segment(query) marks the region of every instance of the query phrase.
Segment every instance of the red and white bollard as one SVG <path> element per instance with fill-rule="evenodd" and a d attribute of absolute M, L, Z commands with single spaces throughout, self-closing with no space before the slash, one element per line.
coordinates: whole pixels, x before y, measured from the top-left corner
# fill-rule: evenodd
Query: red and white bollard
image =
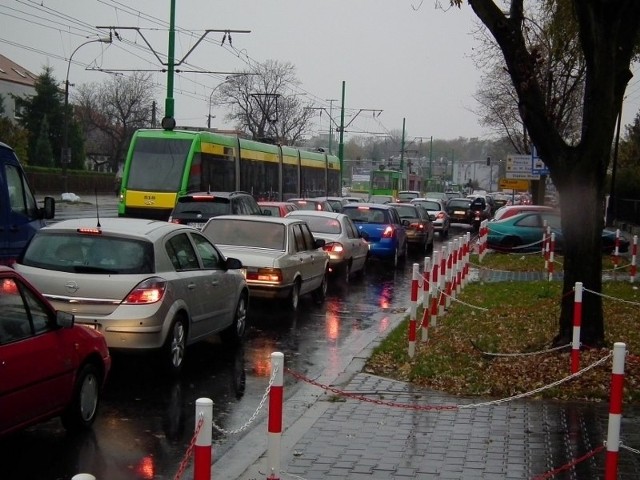
<path fill-rule="evenodd" d="M 620 230 L 616 228 L 615 236 L 615 240 L 613 256 L 613 262 L 615 267 L 619 266 L 619 262 L 620 256 L 619 258 L 620 237 Z"/>
<path fill-rule="evenodd" d="M 446 278 L 448 254 L 446 245 L 443 245 L 441 249 L 440 269 L 439 284 L 439 315 L 443 315 L 445 311 L 446 299 Z"/>
<path fill-rule="evenodd" d="M 555 239 L 555 233 L 551 233 L 551 235 L 549 245 L 549 251 L 548 274 L 548 281 L 552 281 L 553 279 L 554 267 L 554 261 Z"/>
<path fill-rule="evenodd" d="M 611 380 L 611 387 L 608 428 L 606 444 L 605 475 L 605 480 L 617 480 L 618 461 L 620 440 L 620 430 L 622 415 L 622 411 L 624 380 L 624 370 L 626 351 L 626 344 L 621 342 L 615 342 L 613 352 L 613 362 Z"/>
<path fill-rule="evenodd" d="M 281 441 L 283 426 L 283 400 L 284 396 L 283 387 L 284 354 L 280 352 L 273 352 L 271 355 L 271 375 L 273 379 L 269 392 L 268 427 L 268 464 L 267 468 L 269 473 L 268 480 L 279 480 L 280 476 L 281 456 Z"/>
<path fill-rule="evenodd" d="M 194 480 L 210 480 L 211 476 L 212 454 L 212 439 L 213 401 L 208 398 L 197 398 L 196 403 L 195 428 L 197 432 L 196 440 L 194 446 Z"/>
<path fill-rule="evenodd" d="M 570 370 L 572 374 L 578 372 L 580 365 L 580 336 L 582 313 L 582 306 L 583 286 L 583 282 L 576 282 L 574 288 L 573 328 L 573 332 L 571 356 L 571 366 Z"/>
<path fill-rule="evenodd" d="M 634 283 L 637 271 L 637 260 L 638 238 L 635 234 L 632 241 L 631 255 L 630 278 L 630 283 Z"/>
<path fill-rule="evenodd" d="M 433 266 L 430 289 L 431 287 L 431 326 L 435 327 L 437 326 L 438 304 L 438 299 L 440 294 L 439 289 L 439 277 L 438 273 L 440 268 L 439 261 L 440 256 L 439 252 L 435 251 L 433 253 Z"/>
<path fill-rule="evenodd" d="M 470 244 L 471 240 L 471 236 L 470 232 L 466 232 L 465 244 L 464 267 L 464 284 L 466 285 L 468 282 L 469 271 L 470 267 L 469 267 L 471 251 L 471 246 Z"/>
<path fill-rule="evenodd" d="M 453 259 L 455 251 L 454 243 L 450 241 L 447 245 L 448 254 L 447 258 L 446 267 L 445 292 L 446 292 L 445 303 L 447 309 L 450 305 L 452 300 L 453 292 Z"/>
<path fill-rule="evenodd" d="M 410 316 L 408 328 L 408 354 L 410 358 L 413 358 L 415 354 L 416 338 L 416 333 L 417 327 L 416 323 L 417 311 L 417 301 L 419 285 L 419 264 L 415 263 L 413 265 L 412 274 L 410 306 Z"/>
<path fill-rule="evenodd" d="M 431 285 L 430 287 L 431 265 L 431 261 L 430 257 L 424 257 L 423 274 L 423 286 L 422 301 L 422 305 L 425 310 L 428 310 L 429 306 L 430 294 Z"/>

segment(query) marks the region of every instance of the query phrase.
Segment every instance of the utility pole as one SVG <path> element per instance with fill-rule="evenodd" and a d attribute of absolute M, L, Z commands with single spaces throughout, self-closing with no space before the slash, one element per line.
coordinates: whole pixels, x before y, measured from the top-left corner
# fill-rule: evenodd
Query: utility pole
<path fill-rule="evenodd" d="M 406 183 L 405 178 L 404 159 L 405 141 L 405 128 L 406 118 L 403 118 L 402 134 L 401 145 L 400 160 L 401 182 L 400 189 L 402 190 L 406 189 L 405 187 Z"/>
<path fill-rule="evenodd" d="M 341 113 L 339 137 L 339 143 L 338 156 L 340 165 L 340 169 L 341 187 L 342 185 L 343 177 L 344 149 L 344 126 L 345 104 L 345 81 L 342 81 L 341 107 Z"/>

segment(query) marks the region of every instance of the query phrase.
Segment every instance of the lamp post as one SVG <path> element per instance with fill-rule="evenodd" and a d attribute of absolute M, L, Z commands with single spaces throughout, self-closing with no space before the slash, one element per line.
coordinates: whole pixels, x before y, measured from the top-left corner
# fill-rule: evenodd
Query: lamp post
<path fill-rule="evenodd" d="M 68 65 L 65 82 L 64 103 L 63 141 L 61 156 L 62 173 L 65 193 L 68 189 L 67 178 L 67 167 L 71 160 L 71 154 L 69 146 L 69 138 L 68 134 L 69 128 L 69 76 L 71 63 L 74 55 L 81 47 L 90 43 L 94 43 L 98 42 L 103 43 L 112 43 L 112 38 L 111 35 L 108 37 L 103 37 L 87 41 L 79 45 L 71 54 L 68 61 Z"/>
<path fill-rule="evenodd" d="M 209 108 L 207 120 L 207 128 L 211 129 L 211 120 L 212 116 L 211 113 L 212 103 L 212 99 L 213 95 L 219 87 L 226 83 L 232 78 L 231 76 L 227 76 L 224 81 L 215 86 L 212 91 L 210 95 L 209 102 Z"/>

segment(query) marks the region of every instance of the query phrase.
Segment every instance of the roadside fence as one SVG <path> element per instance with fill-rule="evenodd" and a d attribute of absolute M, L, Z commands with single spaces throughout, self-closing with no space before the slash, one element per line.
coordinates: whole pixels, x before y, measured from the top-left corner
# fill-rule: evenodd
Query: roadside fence
<path fill-rule="evenodd" d="M 267 467 L 266 480 L 281 480 L 281 444 L 283 432 L 283 411 L 284 407 L 283 374 L 285 372 L 300 381 L 348 399 L 375 404 L 381 406 L 433 413 L 490 407 L 532 396 L 572 380 L 579 376 L 612 360 L 612 370 L 610 384 L 610 400 L 608 426 L 606 441 L 595 449 L 565 465 L 535 477 L 537 479 L 551 478 L 558 473 L 568 469 L 580 462 L 600 453 L 606 449 L 605 466 L 605 479 L 612 480 L 617 477 L 619 449 L 623 449 L 638 454 L 638 450 L 624 446 L 620 440 L 626 347 L 624 343 L 616 342 L 612 350 L 600 359 L 576 372 L 542 387 L 506 398 L 476 403 L 450 404 L 430 404 L 404 403 L 384 400 L 378 395 L 372 396 L 370 392 L 362 393 L 347 391 L 326 384 L 322 384 L 288 368 L 284 368 L 284 354 L 275 351 L 271 355 L 271 375 L 266 394 L 269 398 L 267 429 Z M 196 425 L 193 438 L 185 459 L 191 455 L 190 451 L 193 445 L 194 461 L 194 480 L 212 480 L 211 471 L 212 445 L 211 446 L 212 410 L 213 402 L 209 399 L 199 399 L 196 403 Z M 178 480 L 184 471 L 185 460 L 174 480 Z"/>

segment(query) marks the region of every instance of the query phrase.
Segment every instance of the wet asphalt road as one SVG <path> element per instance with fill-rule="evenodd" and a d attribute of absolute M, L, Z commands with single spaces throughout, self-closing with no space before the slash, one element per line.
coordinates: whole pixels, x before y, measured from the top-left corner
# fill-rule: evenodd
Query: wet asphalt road
<path fill-rule="evenodd" d="M 423 261 L 424 255 L 414 254 L 401 268 L 394 270 L 383 264 L 373 263 L 364 279 L 345 284 L 333 283 L 323 306 L 314 304 L 310 298 L 303 298 L 297 315 L 282 312 L 265 303 L 251 303 L 248 333 L 244 347 L 234 351 L 219 343 L 217 337 L 189 349 L 184 371 L 178 379 L 163 376 L 154 359 L 146 356 L 115 356 L 111 375 L 106 386 L 99 416 L 91 432 L 81 435 L 68 435 L 57 418 L 0 441 L 0 475 L 1 479 L 67 480 L 77 473 L 92 473 L 99 480 L 137 480 L 175 478 L 193 435 L 196 400 L 204 396 L 214 401 L 214 423 L 226 430 L 241 430 L 260 405 L 268 385 L 271 353 L 278 351 L 285 354 L 285 367 L 312 378 L 332 369 L 339 371 L 342 367 L 341 350 L 359 339 L 369 328 L 383 331 L 388 327 L 389 315 L 406 309 L 409 303 L 409 291 L 412 263 Z M 88 201 L 77 205 L 57 205 L 56 220 L 77 217 L 93 218 L 96 211 L 95 203 Z M 213 429 L 214 455 L 221 455 L 243 434 L 225 435 Z M 116 216 L 113 201 L 99 199 L 101 217 Z M 298 385 L 292 376 L 285 375 L 286 394 L 293 394 Z M 255 418 L 263 418 L 267 410 L 265 405 Z"/>

